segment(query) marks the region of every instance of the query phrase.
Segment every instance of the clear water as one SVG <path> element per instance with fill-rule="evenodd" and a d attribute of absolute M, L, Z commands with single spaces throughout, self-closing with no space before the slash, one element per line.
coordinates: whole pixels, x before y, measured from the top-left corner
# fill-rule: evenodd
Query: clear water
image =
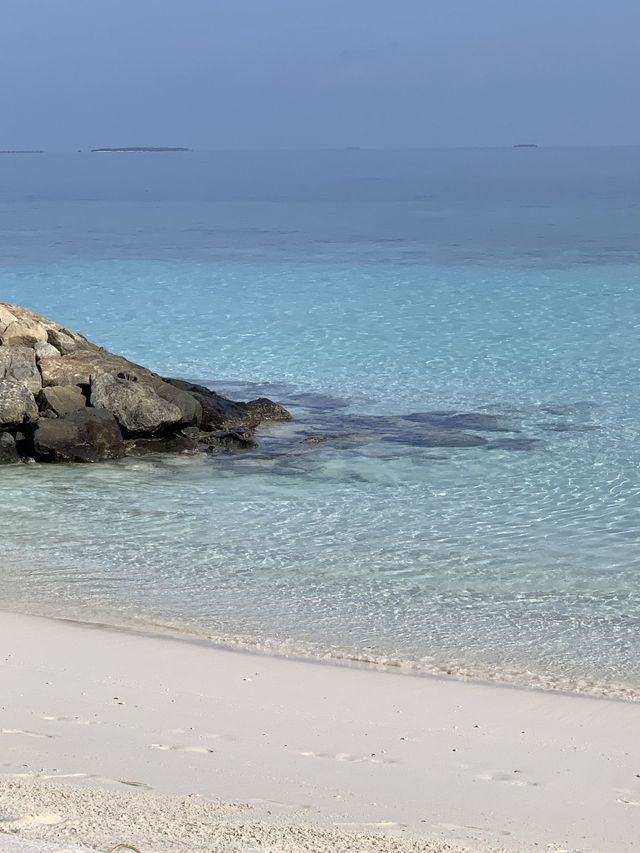
<path fill-rule="evenodd" d="M 132 460 L 105 466 L 4 468 L 0 473 L 1 600 L 8 607 L 117 623 L 162 624 L 231 642 L 305 654 L 392 662 L 412 670 L 459 673 L 524 683 L 640 696 L 640 148 L 582 150 L 241 153 L 169 155 L 63 155 L 0 158 L 0 300 L 26 304 L 167 375 L 192 376 L 238 396 L 268 393 L 289 405 L 297 419 L 264 434 L 260 453 L 207 459 Z M 412 441 L 414 423 L 404 420 L 400 440 L 389 440 L 389 423 L 371 432 L 366 416 L 395 416 L 443 409 L 499 415 L 514 432 L 482 433 L 492 448 L 425 448 Z M 356 438 L 308 447 L 301 438 L 315 432 L 358 434 Z"/>

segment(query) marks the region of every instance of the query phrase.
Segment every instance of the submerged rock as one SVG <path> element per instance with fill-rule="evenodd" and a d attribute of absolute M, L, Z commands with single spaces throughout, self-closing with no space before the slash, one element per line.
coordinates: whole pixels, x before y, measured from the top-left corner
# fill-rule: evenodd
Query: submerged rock
<path fill-rule="evenodd" d="M 420 412 L 407 415 L 406 419 L 415 422 L 428 425 L 444 430 L 469 430 L 493 432 L 514 432 L 518 431 L 500 416 L 475 412 Z"/>
<path fill-rule="evenodd" d="M 156 455 L 162 453 L 167 453 L 187 455 L 192 455 L 201 451 L 201 444 L 196 439 L 185 435 L 180 434 L 178 435 L 170 435 L 162 437 L 129 439 L 125 441 L 125 452 L 127 456 L 135 456 Z"/>
<path fill-rule="evenodd" d="M 92 462 L 120 458 L 126 454 L 194 452 L 216 446 L 231 450 L 257 446 L 253 431 L 264 421 L 290 420 L 290 414 L 280 405 L 265 398 L 242 402 L 226 399 L 206 387 L 181 380 L 165 379 L 146 368 L 97 346 L 80 334 L 24 308 L 0 302 L 0 463 L 32 459 L 54 462 Z"/>
<path fill-rule="evenodd" d="M 215 452 L 219 447 L 228 450 L 246 450 L 256 448 L 258 445 L 251 431 L 247 430 L 233 430 L 231 431 L 212 433 L 207 436 L 207 441 L 209 446 L 209 450 Z"/>
<path fill-rule="evenodd" d="M 487 445 L 487 450 L 528 451 L 538 449 L 543 446 L 543 442 L 539 439 L 527 437 L 519 438 L 503 438 L 493 441 Z"/>
<path fill-rule="evenodd" d="M 394 443 L 426 448 L 434 448 L 438 447 L 449 448 L 479 447 L 488 445 L 488 440 L 482 436 L 452 429 L 453 430 L 428 430 L 417 433 L 408 432 L 404 434 L 385 436 L 383 440 Z"/>

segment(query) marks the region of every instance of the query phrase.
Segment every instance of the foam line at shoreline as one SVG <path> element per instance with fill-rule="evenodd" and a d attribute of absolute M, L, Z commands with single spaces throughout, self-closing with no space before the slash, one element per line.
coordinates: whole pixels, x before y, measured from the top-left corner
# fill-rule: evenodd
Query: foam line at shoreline
<path fill-rule="evenodd" d="M 387 657 L 359 657 L 355 654 L 325 654 L 303 644 L 286 645 L 222 636 L 214 636 L 188 630 L 188 625 L 178 626 L 146 620 L 117 623 L 30 612 L 22 609 L 13 609 L 6 605 L 0 606 L 0 613 L 17 613 L 91 629 L 123 633 L 151 638 L 157 637 L 235 653 L 279 658 L 322 665 L 371 670 L 382 673 L 390 673 L 413 677 L 487 685 L 508 689 L 548 692 L 569 696 L 610 701 L 640 702 L 640 691 L 626 686 L 583 681 L 579 684 L 535 677 L 529 672 L 529 680 L 516 673 L 488 672 L 485 668 L 459 667 L 443 665 L 428 665 L 421 661 L 392 660 Z"/>

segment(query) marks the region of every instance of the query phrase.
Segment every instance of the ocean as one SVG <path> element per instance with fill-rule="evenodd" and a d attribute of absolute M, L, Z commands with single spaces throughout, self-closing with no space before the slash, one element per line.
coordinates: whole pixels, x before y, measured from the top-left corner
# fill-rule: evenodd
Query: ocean
<path fill-rule="evenodd" d="M 0 300 L 26 305 L 167 376 L 191 377 L 239 399 L 266 394 L 290 407 L 294 421 L 262 431 L 260 451 L 206 458 L 135 459 L 97 466 L 3 468 L 0 474 L 1 605 L 6 608 L 139 628 L 172 630 L 226 644 L 330 660 L 367 661 L 416 673 L 435 673 L 543 687 L 640 698 L 640 148 L 258 152 L 198 152 L 166 154 L 49 154 L 0 157 Z M 478 446 L 425 446 L 421 423 L 461 416 Z M 311 435 L 330 436 L 317 445 L 303 443 Z"/>

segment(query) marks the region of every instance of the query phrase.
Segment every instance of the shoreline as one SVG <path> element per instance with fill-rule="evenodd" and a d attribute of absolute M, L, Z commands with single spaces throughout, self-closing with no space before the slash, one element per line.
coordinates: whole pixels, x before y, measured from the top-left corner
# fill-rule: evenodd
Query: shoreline
<path fill-rule="evenodd" d="M 640 690 L 626 685 L 594 683 L 580 686 L 559 685 L 555 683 L 542 683 L 543 676 L 537 676 L 528 682 L 517 674 L 507 675 L 498 670 L 493 678 L 486 673 L 474 672 L 470 666 L 460 667 L 455 672 L 453 664 L 448 672 L 445 664 L 431 668 L 400 659 L 393 661 L 345 655 L 324 655 L 272 646 L 264 641 L 216 637 L 159 622 L 142 620 L 118 623 L 99 620 L 85 620 L 68 616 L 58 616 L 20 608 L 13 609 L 5 602 L 0 605 L 0 614 L 9 613 L 64 623 L 93 630 L 110 631 L 149 638 L 160 638 L 241 654 L 351 669 L 356 669 L 446 682 L 450 681 L 515 690 L 531 691 L 537 693 L 620 702 L 629 704 L 640 703 Z"/>
<path fill-rule="evenodd" d="M 90 847 L 96 831 L 72 816 L 48 823 L 33 818 L 50 812 L 48 786 L 64 784 L 69 810 L 97 787 L 108 800 L 127 792 L 137 820 L 145 807 L 136 795 L 181 798 L 245 805 L 238 826 L 268 825 L 283 850 L 339 850 L 339 834 L 357 830 L 393 846 L 350 849 L 434 851 L 465 843 L 475 850 L 529 851 L 545 845 L 583 853 L 625 853 L 634 849 L 640 829 L 640 783 L 635 744 L 640 726 L 640 712 L 632 702 L 578 702 L 586 697 L 435 678 L 404 678 L 401 674 L 351 666 L 313 666 L 311 662 L 217 648 L 207 643 L 185 642 L 4 611 L 0 613 L 1 673 L 4 697 L 0 710 L 0 742 L 3 754 L 0 812 L 7 813 L 9 783 L 14 783 L 12 814 L 21 837 L 68 842 L 70 826 L 80 826 L 79 840 Z M 180 850 L 176 820 L 165 827 Z M 292 840 L 306 838 L 311 846 L 291 846 Z M 22 801 L 29 814 L 14 813 Z M 332 840 L 315 844 L 325 832 Z"/>

